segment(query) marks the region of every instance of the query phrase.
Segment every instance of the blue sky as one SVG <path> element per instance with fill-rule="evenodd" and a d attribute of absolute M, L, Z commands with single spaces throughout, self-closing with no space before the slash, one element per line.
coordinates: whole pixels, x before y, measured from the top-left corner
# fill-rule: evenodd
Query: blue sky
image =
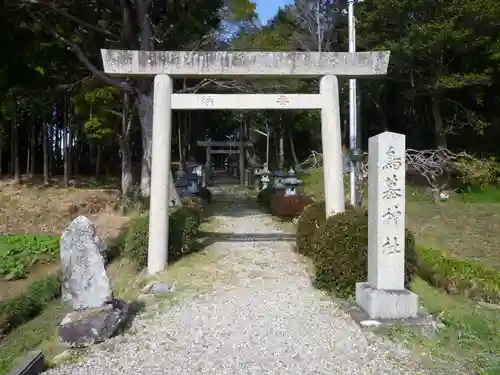
<path fill-rule="evenodd" d="M 280 6 L 282 7 L 285 5 L 290 4 L 293 0 L 254 0 L 257 5 L 257 11 L 259 14 L 259 18 L 264 25 L 268 21 L 273 18 L 277 11 Z"/>

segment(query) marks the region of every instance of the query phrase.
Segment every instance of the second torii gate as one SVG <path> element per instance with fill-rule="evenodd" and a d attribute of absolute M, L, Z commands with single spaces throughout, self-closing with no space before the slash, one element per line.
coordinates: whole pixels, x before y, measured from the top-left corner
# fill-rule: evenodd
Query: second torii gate
<path fill-rule="evenodd" d="M 206 148 L 206 158 L 205 162 L 207 170 L 210 170 L 211 166 L 211 154 L 227 154 L 229 155 L 237 153 L 239 157 L 239 174 L 240 184 L 244 186 L 244 170 L 245 166 L 244 157 L 244 147 L 252 147 L 252 142 L 248 141 L 197 141 L 197 146 Z M 229 148 L 229 150 L 212 150 L 212 148 Z"/>

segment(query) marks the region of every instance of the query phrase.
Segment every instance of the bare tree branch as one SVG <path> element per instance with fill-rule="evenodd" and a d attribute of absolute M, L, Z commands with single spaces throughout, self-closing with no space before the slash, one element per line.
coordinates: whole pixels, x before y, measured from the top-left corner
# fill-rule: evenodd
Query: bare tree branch
<path fill-rule="evenodd" d="M 466 158 L 472 160 L 476 160 L 471 156 L 464 152 L 454 153 L 446 149 L 424 150 L 406 149 L 406 168 L 408 173 L 415 173 L 423 177 L 427 182 L 430 187 L 430 191 L 436 203 L 440 200 L 440 194 L 445 190 L 449 190 L 449 177 L 452 172 L 464 172 L 458 170 L 455 162 L 462 158 Z M 363 153 L 360 161 L 358 164 L 357 183 L 362 197 L 368 177 L 368 153 Z M 308 158 L 300 165 L 305 168 L 315 168 L 322 167 L 322 154 L 313 150 Z"/>
<path fill-rule="evenodd" d="M 87 69 L 97 76 L 104 82 L 107 84 L 126 91 L 133 91 L 132 87 L 123 81 L 116 80 L 110 77 L 103 72 L 98 69 L 85 55 L 81 49 L 75 44 L 71 42 L 58 33 L 56 30 L 49 26 L 49 24 L 43 15 L 41 15 L 38 11 L 35 16 L 34 12 L 29 14 L 35 21 L 40 22 L 45 25 L 49 31 L 53 34 L 56 39 L 67 45 L 68 49 L 72 51 L 77 57 L 85 66 Z"/>
<path fill-rule="evenodd" d="M 19 0 L 23 3 L 29 5 L 39 5 L 48 8 L 54 12 L 74 22 L 87 29 L 96 31 L 114 39 L 116 41 L 120 40 L 119 36 L 103 28 L 86 22 L 77 17 L 74 16 L 60 9 L 52 3 L 38 0 Z"/>

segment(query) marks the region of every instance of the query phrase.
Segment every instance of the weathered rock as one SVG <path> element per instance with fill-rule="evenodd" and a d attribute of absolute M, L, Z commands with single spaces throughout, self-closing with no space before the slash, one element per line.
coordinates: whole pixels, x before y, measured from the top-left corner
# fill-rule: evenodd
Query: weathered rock
<path fill-rule="evenodd" d="M 66 315 L 62 321 L 59 328 L 60 341 L 73 347 L 82 347 L 105 341 L 113 335 L 122 324 L 126 321 L 129 309 L 128 305 L 125 301 L 115 300 L 101 307 L 72 312 Z"/>
<path fill-rule="evenodd" d="M 113 299 L 110 283 L 105 267 L 105 261 L 103 255 L 106 247 L 96 234 L 95 227 L 91 221 L 84 216 L 80 216 L 73 220 L 73 221 L 63 233 L 60 244 L 60 250 L 62 274 L 62 295 L 64 303 L 76 310 L 101 307 L 106 303 Z"/>
<path fill-rule="evenodd" d="M 173 291 L 176 282 L 170 281 L 167 282 L 163 283 L 153 283 L 149 291 L 150 294 L 163 294 L 168 293 Z"/>

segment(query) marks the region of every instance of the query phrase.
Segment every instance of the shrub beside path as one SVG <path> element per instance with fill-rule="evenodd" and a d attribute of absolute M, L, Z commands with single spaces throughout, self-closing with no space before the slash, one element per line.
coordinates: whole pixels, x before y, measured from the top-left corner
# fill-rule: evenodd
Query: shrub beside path
<path fill-rule="evenodd" d="M 131 334 L 113 339 L 115 344 L 105 343 L 93 347 L 87 355 L 76 364 L 69 364 L 47 371 L 49 375 L 160 374 L 223 374 L 288 375 L 375 374 L 396 375 L 421 373 L 415 360 L 398 345 L 380 337 L 361 331 L 337 303 L 313 287 L 305 266 L 293 251 L 294 241 L 277 227 L 269 215 L 261 213 L 240 195 L 218 187 L 214 194 L 214 222 L 217 228 L 206 251 L 216 256 L 218 270 L 230 276 L 215 280 L 209 291 L 185 297 L 177 304 L 157 304 L 153 314 L 144 313 L 135 319 Z"/>

